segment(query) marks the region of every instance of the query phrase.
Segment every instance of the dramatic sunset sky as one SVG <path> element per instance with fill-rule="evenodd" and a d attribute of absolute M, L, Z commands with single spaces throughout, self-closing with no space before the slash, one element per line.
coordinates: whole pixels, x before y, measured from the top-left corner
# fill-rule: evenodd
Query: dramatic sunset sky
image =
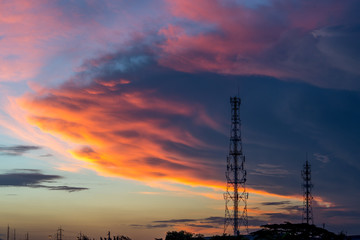
<path fill-rule="evenodd" d="M 6 227 L 15 228 L 18 240 L 28 232 L 31 239 L 45 240 L 62 226 L 66 240 L 74 239 L 80 231 L 96 240 L 111 230 L 112 235 L 126 235 L 136 240 L 164 237 L 168 230 L 182 230 L 209 235 L 222 234 L 223 228 L 226 157 L 229 147 L 230 121 L 230 97 L 239 94 L 242 99 L 241 110 L 243 144 L 247 171 L 249 230 L 254 230 L 265 223 L 301 222 L 302 199 L 301 170 L 307 154 L 312 167 L 315 224 L 337 233 L 343 230 L 349 234 L 360 234 L 360 17 L 360 0 L 206 0 L 0 0 L 0 239 L 6 239 Z"/>

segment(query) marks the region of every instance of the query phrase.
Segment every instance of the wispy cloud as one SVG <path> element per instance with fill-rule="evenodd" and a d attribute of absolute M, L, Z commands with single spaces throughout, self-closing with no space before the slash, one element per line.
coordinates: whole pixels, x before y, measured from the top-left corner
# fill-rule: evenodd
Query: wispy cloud
<path fill-rule="evenodd" d="M 289 201 L 280 201 L 276 202 L 262 202 L 261 205 L 268 206 L 273 206 L 286 205 L 292 203 Z"/>
<path fill-rule="evenodd" d="M 161 220 L 155 221 L 153 222 L 162 223 L 184 223 L 198 221 L 195 219 L 173 219 L 169 220 Z"/>
<path fill-rule="evenodd" d="M 174 226 L 175 225 L 169 224 L 150 224 L 142 225 L 136 224 L 132 224 L 128 226 L 142 229 L 146 228 L 145 229 L 161 228 L 166 228 L 168 229 Z"/>
<path fill-rule="evenodd" d="M 35 150 L 41 149 L 42 148 L 38 146 L 20 145 L 17 145 L 13 146 L 0 146 L 0 154 L 4 155 L 15 156 L 22 155 L 30 151 Z"/>
<path fill-rule="evenodd" d="M 209 218 L 195 219 L 178 219 L 162 220 L 158 220 L 154 221 L 150 224 L 141 225 L 135 224 L 130 225 L 131 227 L 140 228 L 164 228 L 175 227 L 184 226 L 199 229 L 209 229 L 216 228 L 216 230 L 220 226 L 224 224 L 224 218 L 222 217 L 207 217 Z"/>
<path fill-rule="evenodd" d="M 276 177 L 283 177 L 289 174 L 290 174 L 290 172 L 279 165 L 267 164 L 258 164 L 256 168 L 253 169 L 250 173 L 250 174 L 255 175 L 271 176 Z"/>
<path fill-rule="evenodd" d="M 50 154 L 42 154 L 44 155 L 40 155 L 40 157 L 52 157 L 54 155 Z"/>
<path fill-rule="evenodd" d="M 88 190 L 88 188 L 79 187 L 65 186 L 61 185 L 59 186 L 45 185 L 42 183 L 55 183 L 59 180 L 64 178 L 58 175 L 50 175 L 41 173 L 39 170 L 31 169 L 18 169 L 17 171 L 13 172 L 0 174 L 0 187 L 20 187 L 39 188 L 43 188 L 51 190 L 56 190 L 72 192 L 80 191 L 84 190 Z"/>
<path fill-rule="evenodd" d="M 313 154 L 315 158 L 315 159 L 323 163 L 328 163 L 330 160 L 328 156 L 320 154 L 321 153 L 315 153 Z"/>

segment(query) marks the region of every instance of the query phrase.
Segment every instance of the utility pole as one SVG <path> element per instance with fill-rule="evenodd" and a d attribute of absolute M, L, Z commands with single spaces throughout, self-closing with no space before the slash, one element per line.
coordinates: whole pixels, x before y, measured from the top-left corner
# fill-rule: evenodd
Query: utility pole
<path fill-rule="evenodd" d="M 238 237 L 240 234 L 240 227 L 243 226 L 245 231 L 248 232 L 248 227 L 247 204 L 248 194 L 246 190 L 246 182 L 245 157 L 243 154 L 241 135 L 240 107 L 241 101 L 240 97 L 230 97 L 231 109 L 231 122 L 230 145 L 229 153 L 227 159 L 227 166 L 226 175 L 227 183 L 226 187 L 227 189 L 224 195 L 225 203 L 225 210 L 224 233 L 225 234 L 229 225 L 232 225 L 233 235 Z M 239 207 L 242 208 L 239 212 Z"/>
<path fill-rule="evenodd" d="M 14 229 L 13 234 L 13 240 L 16 240 L 16 229 Z"/>
<path fill-rule="evenodd" d="M 27 240 L 29 240 L 29 233 L 27 231 L 25 238 Z"/>

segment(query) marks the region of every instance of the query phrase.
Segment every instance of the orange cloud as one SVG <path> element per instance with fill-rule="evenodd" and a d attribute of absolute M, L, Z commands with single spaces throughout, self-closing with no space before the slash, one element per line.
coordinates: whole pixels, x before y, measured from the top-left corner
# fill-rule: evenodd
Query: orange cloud
<path fill-rule="evenodd" d="M 212 147 L 205 143 L 184 126 L 173 124 L 181 118 L 189 124 L 195 126 L 206 123 L 211 128 L 217 125 L 210 120 L 203 108 L 199 105 L 192 105 L 169 100 L 157 96 L 156 91 L 141 91 L 129 90 L 127 80 L 121 79 L 117 83 L 113 81 L 107 84 L 97 80 L 86 86 L 78 86 L 69 82 L 59 89 L 42 89 L 36 94 L 26 96 L 18 100 L 20 105 L 28 112 L 28 121 L 43 131 L 77 147 L 69 149 L 69 153 L 75 158 L 85 162 L 88 167 L 94 169 L 104 175 L 116 176 L 144 181 L 164 180 L 202 186 L 219 186 L 220 182 L 213 179 L 218 169 L 206 159 L 199 157 L 189 158 L 178 149 L 208 149 Z M 119 85 L 115 94 L 113 87 Z"/>
<path fill-rule="evenodd" d="M 199 138 L 187 127 L 191 126 L 196 127 L 203 124 L 216 130 L 217 124 L 206 119 L 211 119 L 201 105 L 189 104 L 162 98 L 155 90 L 146 90 L 140 91 L 132 89 L 130 84 L 120 84 L 126 79 L 119 81 L 113 81 L 108 85 L 99 80 L 94 81 L 90 84 L 83 86 L 70 82 L 57 89 L 37 88 L 38 92 L 34 94 L 29 94 L 17 100 L 18 104 L 27 112 L 27 117 L 19 115 L 16 121 L 27 121 L 44 132 L 66 143 L 61 149 L 66 149 L 72 157 L 81 161 L 83 167 L 90 168 L 105 176 L 121 177 L 145 182 L 148 186 L 181 194 L 200 196 L 222 201 L 222 194 L 225 190 L 225 179 L 219 178 L 219 166 L 210 160 L 202 157 L 185 155 L 187 150 L 201 151 L 214 148 Z M 282 195 L 252 188 L 246 188 L 250 195 L 256 195 L 269 199 L 287 199 L 302 202 L 302 195 Z M 317 196 L 315 200 L 320 206 L 333 206 L 333 204 Z M 186 121 L 187 125 L 176 125 L 177 120 Z M 119 82 L 118 90 L 113 90 L 113 82 Z M 187 186 L 212 188 L 214 190 L 190 188 Z M 73 167 L 60 166 L 65 170 L 69 168 L 73 171 Z M 15 105 L 10 109 L 16 109 Z M 89 93 L 94 91 L 98 94 Z"/>
<path fill-rule="evenodd" d="M 225 180 L 219 173 L 219 166 L 213 159 L 187 152 L 206 152 L 216 147 L 210 145 L 192 130 L 204 125 L 216 132 L 218 128 L 217 123 L 212 121 L 202 106 L 184 101 L 180 102 L 163 97 L 155 90 L 136 90 L 129 80 L 122 78 L 118 80 L 111 80 L 108 85 L 104 79 L 97 79 L 87 84 L 80 84 L 70 81 L 58 88 L 46 88 L 36 87 L 34 94 L 30 94 L 18 99 L 18 103 L 27 113 L 27 117 L 19 116 L 17 121 L 27 121 L 38 128 L 43 132 L 67 144 L 63 148 L 72 157 L 79 160 L 81 164 L 73 164 L 69 167 L 60 165 L 60 169 L 75 171 L 78 166 L 90 168 L 105 176 L 121 177 L 141 181 L 151 187 L 165 190 L 180 194 L 205 197 L 220 201 L 224 200 L 222 194 L 225 190 Z M 287 199 L 302 202 L 302 195 L 282 195 L 252 188 L 247 188 L 248 193 L 259 199 Z M 318 204 L 324 206 L 332 206 L 332 204 L 320 198 L 315 198 Z M 215 190 L 210 192 L 208 188 Z"/>

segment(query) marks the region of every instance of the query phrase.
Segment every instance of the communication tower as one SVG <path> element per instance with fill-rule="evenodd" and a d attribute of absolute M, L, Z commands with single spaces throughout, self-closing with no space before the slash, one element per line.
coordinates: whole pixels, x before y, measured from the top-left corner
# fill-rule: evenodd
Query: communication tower
<path fill-rule="evenodd" d="M 238 97 L 230 97 L 231 109 L 231 121 L 230 144 L 229 153 L 227 157 L 227 166 L 226 175 L 227 183 L 226 187 L 227 189 L 224 195 L 225 203 L 225 210 L 224 233 L 227 233 L 230 224 L 232 227 L 234 236 L 240 236 L 240 227 L 242 226 L 247 233 L 248 231 L 247 203 L 248 195 L 245 184 L 246 182 L 245 157 L 242 150 L 240 109 L 241 99 Z"/>
<path fill-rule="evenodd" d="M 62 226 L 60 226 L 57 231 L 57 240 L 63 240 L 63 232 L 64 230 L 60 227 Z"/>
<path fill-rule="evenodd" d="M 310 224 L 314 224 L 313 220 L 312 201 L 313 199 L 311 191 L 313 187 L 313 185 L 311 182 L 311 166 L 307 158 L 306 161 L 303 167 L 302 173 L 303 183 L 302 185 L 303 189 L 303 207 L 302 222 L 305 223 Z"/>

